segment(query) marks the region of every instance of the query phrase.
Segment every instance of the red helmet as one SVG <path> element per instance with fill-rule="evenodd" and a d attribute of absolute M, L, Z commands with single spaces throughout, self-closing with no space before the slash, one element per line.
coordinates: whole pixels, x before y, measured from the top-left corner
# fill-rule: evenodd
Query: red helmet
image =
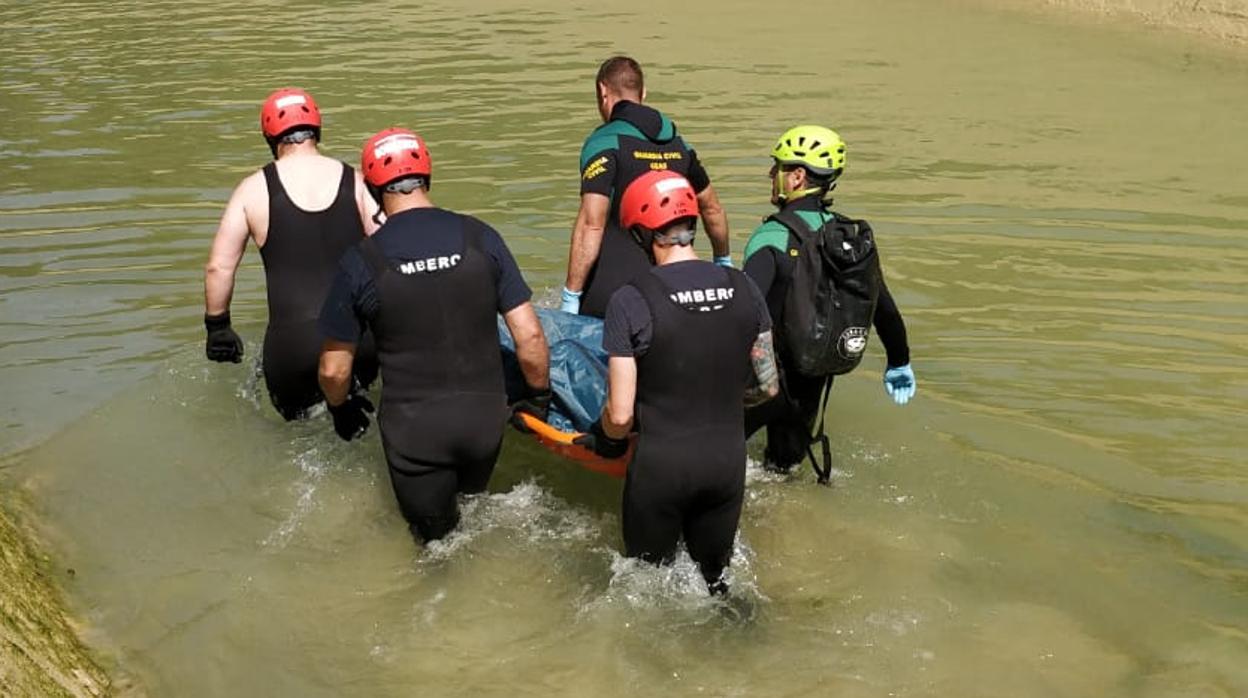
<path fill-rule="evenodd" d="M 298 88 L 282 88 L 269 95 L 262 106 L 260 118 L 261 129 L 266 138 L 272 140 L 279 138 L 290 130 L 300 127 L 321 129 L 321 115 L 316 103 L 308 93 Z"/>
<path fill-rule="evenodd" d="M 695 192 L 686 178 L 671 170 L 658 170 L 645 173 L 630 184 L 624 192 L 620 206 L 621 224 L 626 230 L 641 226 L 652 231 L 663 229 L 678 218 L 697 217 L 699 210 Z"/>
<path fill-rule="evenodd" d="M 418 176 L 428 179 L 431 175 L 432 165 L 429 153 L 422 139 L 411 131 L 402 128 L 392 127 L 375 134 L 364 144 L 361 160 L 361 171 L 367 184 L 379 188 L 404 177 Z"/>

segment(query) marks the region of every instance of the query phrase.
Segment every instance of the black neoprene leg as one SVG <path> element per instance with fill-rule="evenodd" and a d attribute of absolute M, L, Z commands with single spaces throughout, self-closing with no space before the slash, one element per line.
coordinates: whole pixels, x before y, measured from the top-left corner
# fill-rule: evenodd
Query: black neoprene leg
<path fill-rule="evenodd" d="M 455 528 L 459 519 L 456 497 L 458 486 L 458 478 L 455 469 L 414 464 L 410 462 L 404 463 L 404 469 L 400 470 L 392 466 L 388 468 L 394 492 L 401 512 L 415 533 L 425 542 L 442 538 Z"/>
<path fill-rule="evenodd" d="M 811 441 L 811 437 L 818 415 L 824 378 L 813 378 L 790 373 L 785 379 L 788 391 L 786 407 L 767 426 L 766 461 L 778 469 L 787 470 L 806 458 Z"/>
<path fill-rule="evenodd" d="M 744 413 L 745 419 L 745 438 L 748 439 L 760 429 L 783 418 L 790 410 L 789 402 L 786 396 L 782 393 L 761 404 L 746 408 Z"/>
<path fill-rule="evenodd" d="M 458 473 L 458 492 L 465 494 L 476 494 L 485 491 L 495 468 L 501 445 L 501 437 L 494 446 L 488 456 L 476 458 L 470 461 L 460 463 L 457 467 Z"/>
<path fill-rule="evenodd" d="M 307 409 L 319 403 L 323 398 L 317 379 L 317 367 L 319 359 L 319 335 L 309 336 L 307 327 L 300 325 L 294 327 L 268 328 L 262 351 L 263 376 L 271 402 L 280 415 L 288 421 L 303 417 Z"/>
<path fill-rule="evenodd" d="M 459 518 L 457 497 L 458 493 L 475 494 L 485 490 L 495 465 L 501 444 L 499 439 L 487 457 L 450 466 L 417 462 L 387 448 L 387 457 L 392 485 L 402 514 L 412 527 L 414 533 L 426 542 L 443 538 L 458 525 Z"/>
<path fill-rule="evenodd" d="M 698 563 L 700 570 L 712 593 L 723 593 L 727 591 L 727 585 L 721 578 L 731 561 L 733 546 L 742 508 L 744 487 L 740 487 L 733 496 L 705 508 L 700 508 L 687 514 L 684 523 L 684 538 L 691 557 Z"/>
<path fill-rule="evenodd" d="M 669 487 L 664 471 L 660 468 L 647 469 L 641 477 L 636 476 L 640 468 L 636 458 L 629 467 L 623 495 L 622 522 L 626 554 L 631 557 L 637 557 L 655 564 L 668 564 L 674 559 L 682 527 L 682 516 L 673 487 Z"/>

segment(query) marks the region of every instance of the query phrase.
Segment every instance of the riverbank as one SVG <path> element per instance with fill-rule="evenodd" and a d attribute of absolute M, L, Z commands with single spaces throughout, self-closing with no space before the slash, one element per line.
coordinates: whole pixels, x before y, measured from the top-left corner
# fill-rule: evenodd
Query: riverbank
<path fill-rule="evenodd" d="M 1082 18 L 1115 23 L 1132 22 L 1207 38 L 1216 43 L 1238 47 L 1248 47 L 1248 0 L 1001 0 L 990 2 L 995 5 L 1008 5 L 1048 14 L 1058 12 L 1074 19 Z"/>
<path fill-rule="evenodd" d="M 36 538 L 10 513 L 21 510 L 10 494 L 0 504 L 0 598 L 0 695 L 85 698 L 112 695 L 109 678 L 79 639 L 66 613 L 56 586 L 47 573 L 47 560 L 33 542 Z"/>

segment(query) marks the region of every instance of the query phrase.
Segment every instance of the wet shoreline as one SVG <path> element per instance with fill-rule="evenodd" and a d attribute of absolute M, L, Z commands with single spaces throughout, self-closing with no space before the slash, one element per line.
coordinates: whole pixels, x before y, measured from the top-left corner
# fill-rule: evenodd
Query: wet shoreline
<path fill-rule="evenodd" d="M 1151 27 L 1161 31 L 1177 32 L 1207 40 L 1211 48 L 1217 46 L 1236 49 L 1248 48 L 1248 0 L 980 0 L 981 4 L 1029 12 L 1076 23 L 1089 21 L 1112 24 L 1127 28 L 1137 24 Z"/>

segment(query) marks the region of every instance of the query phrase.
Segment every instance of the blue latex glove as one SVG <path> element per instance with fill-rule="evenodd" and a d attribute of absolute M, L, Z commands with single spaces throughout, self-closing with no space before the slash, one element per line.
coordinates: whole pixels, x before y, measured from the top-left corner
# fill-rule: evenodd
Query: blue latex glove
<path fill-rule="evenodd" d="M 917 389 L 917 382 L 910 363 L 899 367 L 888 367 L 884 373 L 883 380 L 885 389 L 898 405 L 904 405 L 914 396 Z"/>
<path fill-rule="evenodd" d="M 572 291 L 565 286 L 562 288 L 560 310 L 566 312 L 573 314 L 579 314 L 582 292 L 580 291 Z"/>
<path fill-rule="evenodd" d="M 721 256 L 717 256 L 713 257 L 714 264 L 724 267 L 733 268 L 733 264 L 730 255 L 725 255 Z"/>

